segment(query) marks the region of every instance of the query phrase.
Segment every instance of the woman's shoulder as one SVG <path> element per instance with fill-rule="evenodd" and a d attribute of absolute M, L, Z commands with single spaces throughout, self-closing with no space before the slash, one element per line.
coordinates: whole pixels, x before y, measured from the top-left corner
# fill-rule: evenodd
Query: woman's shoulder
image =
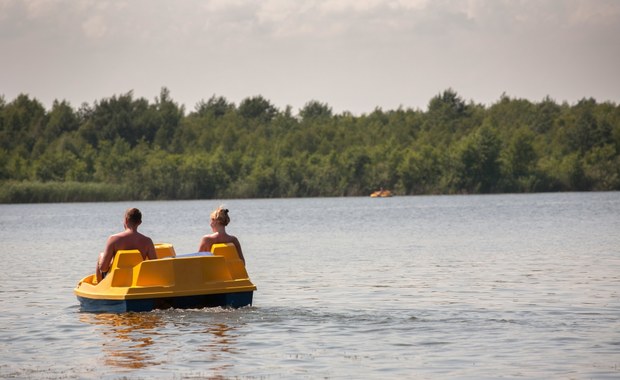
<path fill-rule="evenodd" d="M 220 235 L 215 239 L 214 239 L 216 243 L 238 243 L 238 239 L 234 236 L 232 235 L 226 234 L 224 235 Z"/>
<path fill-rule="evenodd" d="M 217 236 L 218 235 L 212 234 L 207 234 L 202 237 L 201 241 L 206 242 L 214 242 L 216 240 Z"/>

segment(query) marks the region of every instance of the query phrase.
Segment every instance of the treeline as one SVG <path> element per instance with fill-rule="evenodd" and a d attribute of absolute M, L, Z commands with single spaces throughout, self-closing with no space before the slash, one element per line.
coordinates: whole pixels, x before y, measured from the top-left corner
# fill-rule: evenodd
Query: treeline
<path fill-rule="evenodd" d="M 188 113 L 172 99 L 168 90 L 164 87 L 153 101 L 134 97 L 131 92 L 74 108 L 65 101 L 55 101 L 49 111 L 38 101 L 23 94 L 8 102 L 0 96 L 0 202 L 22 202 L 277 197 L 304 197 L 366 195 L 380 187 L 391 189 L 396 194 L 432 194 L 620 190 L 620 106 L 585 98 L 574 105 L 558 104 L 549 97 L 537 102 L 503 96 L 489 107 L 466 101 L 450 88 L 430 100 L 426 110 L 401 109 L 385 111 L 380 109 L 358 116 L 345 112 L 336 115 L 328 104 L 312 100 L 296 113 L 289 107 L 281 111 L 262 96 L 248 97 L 237 105 L 222 97 L 214 96 L 197 104 L 194 110 Z"/>

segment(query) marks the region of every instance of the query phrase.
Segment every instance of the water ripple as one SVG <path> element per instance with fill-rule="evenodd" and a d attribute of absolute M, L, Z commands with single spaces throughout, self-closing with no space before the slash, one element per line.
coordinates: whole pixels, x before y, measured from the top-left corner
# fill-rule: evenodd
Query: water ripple
<path fill-rule="evenodd" d="M 265 200 L 231 200 L 227 206 L 237 211 L 233 231 L 242 238 L 251 277 L 258 287 L 253 307 L 234 309 L 160 310 L 148 313 L 102 314 L 81 313 L 72 291 L 78 278 L 91 271 L 96 253 L 129 203 L 60 205 L 0 205 L 0 239 L 5 246 L 0 282 L 0 378 L 351 378 L 616 378 L 620 377 L 620 235 L 620 193 L 590 193 L 586 194 L 545 194 L 462 197 L 395 197 L 380 203 L 364 198 Z M 144 231 L 158 240 L 173 242 L 179 252 L 194 250 L 201 225 L 190 227 L 167 216 L 158 223 L 145 223 Z M 146 215 L 195 215 L 198 210 L 210 210 L 216 201 L 137 203 Z M 38 215 L 31 229 L 12 227 L 25 225 L 23 215 Z M 273 232 L 278 230 L 278 242 L 274 245 Z M 274 209 L 280 217 L 272 220 Z"/>

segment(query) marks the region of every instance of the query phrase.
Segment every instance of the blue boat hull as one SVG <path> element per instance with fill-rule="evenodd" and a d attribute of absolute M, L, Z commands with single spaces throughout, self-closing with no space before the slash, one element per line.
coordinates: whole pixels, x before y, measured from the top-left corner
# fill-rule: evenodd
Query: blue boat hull
<path fill-rule="evenodd" d="M 118 300 L 93 299 L 77 296 L 81 307 L 81 311 L 88 312 L 109 312 L 113 313 L 130 312 L 138 312 L 151 311 L 155 309 L 163 309 L 172 308 L 191 309 L 209 307 L 228 307 L 237 308 L 252 305 L 253 292 L 239 292 L 236 293 L 200 295 L 176 297 L 144 299 Z"/>

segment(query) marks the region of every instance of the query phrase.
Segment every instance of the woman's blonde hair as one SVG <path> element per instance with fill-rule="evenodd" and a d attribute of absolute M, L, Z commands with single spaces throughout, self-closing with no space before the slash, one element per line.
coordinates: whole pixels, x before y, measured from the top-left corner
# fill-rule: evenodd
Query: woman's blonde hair
<path fill-rule="evenodd" d="M 224 226 L 228 225 L 230 221 L 230 218 L 228 214 L 229 212 L 230 211 L 222 206 L 220 206 L 220 207 L 211 213 L 211 220 L 215 220 L 219 223 Z"/>

